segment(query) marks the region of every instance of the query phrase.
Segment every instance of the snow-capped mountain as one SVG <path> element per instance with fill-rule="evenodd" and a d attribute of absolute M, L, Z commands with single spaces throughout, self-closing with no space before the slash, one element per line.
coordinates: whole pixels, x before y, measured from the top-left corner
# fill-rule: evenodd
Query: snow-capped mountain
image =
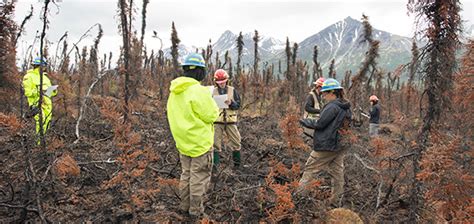
<path fill-rule="evenodd" d="M 339 78 L 348 70 L 357 71 L 363 60 L 368 47 L 366 43 L 361 43 L 361 35 L 363 35 L 363 26 L 361 22 L 350 17 L 348 17 L 343 20 L 329 26 L 299 43 L 298 54 L 298 58 L 312 63 L 312 58 L 314 46 L 318 45 L 318 60 L 326 74 L 332 59 L 335 59 L 337 73 Z M 379 49 L 380 58 L 377 61 L 379 66 L 386 71 L 394 70 L 398 65 L 410 62 L 411 52 L 411 38 L 396 35 L 380 30 L 373 28 L 373 37 L 381 42 Z M 259 54 L 262 62 L 277 63 L 280 59 L 283 63 L 286 59 L 285 52 L 285 42 L 269 37 L 260 34 L 261 38 L 259 45 Z M 218 40 L 213 46 L 214 52 L 219 51 L 221 56 L 228 50 L 234 63 L 237 55 L 236 42 L 238 35 L 228 30 L 224 32 Z M 254 43 L 252 39 L 254 33 L 247 33 L 243 35 L 244 45 L 242 60 L 244 65 L 253 63 L 253 59 Z"/>
<path fill-rule="evenodd" d="M 326 72 L 332 59 L 335 59 L 336 69 L 339 78 L 349 69 L 356 72 L 360 66 L 368 49 L 368 44 L 361 42 L 361 35 L 363 35 L 363 26 L 360 21 L 347 17 L 345 19 L 327 27 L 318 33 L 303 40 L 299 45 L 298 57 L 304 60 L 312 61 L 313 49 L 316 44 L 318 47 L 318 59 L 324 71 Z M 380 41 L 378 65 L 385 70 L 388 71 L 395 69 L 398 65 L 409 62 L 411 55 L 411 47 L 412 43 L 410 38 L 396 35 L 373 28 L 373 38 Z"/>
<path fill-rule="evenodd" d="M 337 76 L 342 77 L 345 71 L 350 70 L 354 73 L 359 69 L 367 51 L 368 47 L 366 43 L 361 43 L 361 35 L 363 35 L 363 26 L 361 22 L 350 17 L 329 26 L 299 43 L 298 54 L 298 59 L 307 60 L 311 66 L 314 46 L 318 45 L 318 60 L 322 67 L 324 74 L 327 74 L 331 59 L 335 59 Z M 373 28 L 373 38 L 380 41 L 379 51 L 378 66 L 387 71 L 394 70 L 398 65 L 408 63 L 411 57 L 411 38 L 396 35 L 380 30 Z M 278 64 L 278 59 L 285 65 L 285 42 L 259 33 L 260 38 L 259 45 L 259 55 L 261 59 L 261 63 L 270 63 Z M 215 60 L 216 52 L 219 52 L 220 60 L 224 61 L 223 57 L 226 51 L 228 51 L 234 65 L 237 59 L 237 50 L 236 41 L 239 34 L 228 30 L 221 35 L 217 41 L 212 44 L 213 50 L 212 60 Z M 253 40 L 254 32 L 243 33 L 243 39 L 244 45 L 242 55 L 242 66 L 252 66 L 254 58 L 254 42 Z M 189 47 L 179 44 L 179 54 L 181 59 L 190 52 L 196 52 L 196 47 Z M 166 57 L 171 57 L 169 48 L 164 50 Z M 204 49 L 207 47 L 203 46 L 198 49 Z"/>
<path fill-rule="evenodd" d="M 193 46 L 189 47 L 183 44 L 179 44 L 178 47 L 179 61 L 183 61 L 185 56 L 189 54 L 189 53 L 196 52 L 197 47 Z M 166 49 L 163 49 L 165 59 L 166 58 L 172 58 L 171 53 L 171 48 L 165 48 Z"/>
<path fill-rule="evenodd" d="M 235 63 L 237 59 L 237 45 L 236 41 L 238 37 L 239 33 L 234 33 L 229 30 L 225 31 L 213 45 L 213 52 L 219 52 L 219 56 L 223 56 L 228 50 L 233 62 Z M 258 45 L 259 49 L 258 50 L 260 58 L 264 61 L 274 57 L 280 51 L 285 48 L 285 44 L 283 41 L 270 37 L 259 34 L 260 38 Z M 243 40 L 244 44 L 242 52 L 242 59 L 243 65 L 248 64 L 252 64 L 254 59 L 254 42 L 253 40 L 254 32 L 251 32 L 243 34 Z"/>

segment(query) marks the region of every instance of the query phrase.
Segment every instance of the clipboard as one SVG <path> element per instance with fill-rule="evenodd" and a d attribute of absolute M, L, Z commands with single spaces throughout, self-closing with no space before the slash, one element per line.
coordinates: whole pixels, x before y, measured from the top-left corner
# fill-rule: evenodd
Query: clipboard
<path fill-rule="evenodd" d="M 55 85 L 48 87 L 46 90 L 45 94 L 47 97 L 51 97 L 53 92 L 53 91 L 57 90 L 58 86 L 59 85 Z"/>
<path fill-rule="evenodd" d="M 225 102 L 227 99 L 227 94 L 223 94 L 225 95 L 219 95 L 213 96 L 214 99 L 219 109 L 225 109 L 229 108 L 229 104 L 228 106 Z"/>

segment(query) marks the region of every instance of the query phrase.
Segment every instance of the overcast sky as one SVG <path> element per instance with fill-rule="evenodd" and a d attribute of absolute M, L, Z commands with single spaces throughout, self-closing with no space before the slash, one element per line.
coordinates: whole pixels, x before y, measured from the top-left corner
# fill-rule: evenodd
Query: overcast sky
<path fill-rule="evenodd" d="M 362 13 L 368 15 L 372 26 L 378 29 L 404 36 L 413 36 L 414 27 L 413 22 L 413 17 L 408 15 L 406 5 L 409 0 L 261 0 L 254 1 L 244 0 L 196 0 L 192 1 L 176 0 L 150 0 L 147 10 L 147 32 L 145 40 L 148 48 L 158 49 L 160 45 L 157 39 L 151 38 L 152 30 L 156 30 L 164 43 L 164 47 L 169 47 L 171 24 L 174 20 L 182 44 L 189 46 L 205 47 L 211 38 L 214 43 L 226 29 L 236 33 L 242 31 L 246 33 L 258 30 L 261 35 L 274 37 L 283 41 L 288 36 L 292 42 L 299 42 L 332 24 L 344 19 L 348 16 L 360 20 Z M 105 34 L 101 41 L 100 48 L 101 54 L 118 50 L 121 42 L 118 32 L 117 0 L 57 0 L 58 7 L 51 5 L 50 24 L 47 33 L 47 38 L 55 43 L 67 30 L 69 34 L 69 41 L 75 41 L 90 27 L 96 23 L 101 23 Z M 34 17 L 27 25 L 18 50 L 20 54 L 31 44 L 37 30 L 41 30 L 42 26 L 39 16 L 43 4 L 38 0 L 18 0 L 15 19 L 19 24 L 30 9 L 31 4 L 34 8 Z M 473 24 L 474 18 L 474 0 L 460 0 L 463 8 L 462 17 L 469 25 Z M 141 25 L 141 8 L 142 0 L 135 0 L 137 12 L 135 16 L 134 27 L 139 32 Z M 90 45 L 97 34 L 96 28 L 87 39 L 80 43 Z"/>

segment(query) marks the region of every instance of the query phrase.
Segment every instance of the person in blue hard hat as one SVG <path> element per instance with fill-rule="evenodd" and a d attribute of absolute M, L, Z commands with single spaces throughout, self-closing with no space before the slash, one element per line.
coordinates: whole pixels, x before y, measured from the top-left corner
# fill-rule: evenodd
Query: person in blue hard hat
<path fill-rule="evenodd" d="M 29 106 L 29 110 L 27 113 L 27 117 L 34 117 L 36 124 L 36 133 L 40 133 L 41 128 L 40 123 L 40 118 L 39 113 L 42 112 L 43 134 L 49 127 L 52 116 L 52 97 L 57 96 L 57 92 L 55 89 L 49 96 L 45 94 L 47 89 L 52 86 L 47 74 L 44 70 L 47 65 L 46 60 L 38 57 L 33 60 L 31 64 L 33 68 L 27 71 L 26 75 L 23 77 L 22 86 L 23 84 L 24 93 L 27 99 Z M 40 91 L 43 91 L 43 95 L 41 111 L 38 107 L 40 96 Z M 41 89 L 40 87 L 40 68 L 43 69 L 42 76 L 43 74 L 43 81 Z"/>
<path fill-rule="evenodd" d="M 194 217 L 200 217 L 205 216 L 203 202 L 203 197 L 209 186 L 211 177 L 213 158 L 214 128 L 214 123 L 217 119 L 219 115 L 219 110 L 208 88 L 204 87 L 199 83 L 206 77 L 206 67 L 204 59 L 200 54 L 192 53 L 186 57 L 184 63 L 181 65 L 184 71 L 184 75 L 171 81 L 170 92 L 167 104 L 167 116 L 171 132 L 176 144 L 179 154 L 182 171 L 180 178 L 179 189 L 181 202 L 179 212 Z"/>
<path fill-rule="evenodd" d="M 331 195 L 329 199 L 330 205 L 336 207 L 343 193 L 344 179 L 344 166 L 343 162 L 346 149 L 348 146 L 348 140 L 345 136 L 345 131 L 347 131 L 352 115 L 350 108 L 350 103 L 344 99 L 343 88 L 337 80 L 331 78 L 324 81 L 321 90 L 322 96 L 326 103 L 322 110 L 318 120 L 310 119 L 303 119 L 299 121 L 301 125 L 308 128 L 314 129 L 313 141 L 313 149 L 305 165 L 303 176 L 300 180 L 299 192 L 305 194 L 308 192 L 307 185 L 314 177 L 313 176 L 321 171 L 326 171 L 330 175 L 332 184 Z"/>

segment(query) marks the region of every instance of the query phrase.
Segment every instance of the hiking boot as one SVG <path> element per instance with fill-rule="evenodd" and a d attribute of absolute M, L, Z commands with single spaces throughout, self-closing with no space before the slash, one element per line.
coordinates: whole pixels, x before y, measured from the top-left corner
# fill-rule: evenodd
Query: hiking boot
<path fill-rule="evenodd" d="M 233 151 L 232 154 L 234 164 L 234 168 L 239 168 L 241 164 L 241 155 L 240 151 Z"/>
<path fill-rule="evenodd" d="M 218 166 L 220 163 L 220 159 L 219 152 L 215 150 L 213 152 L 213 164 L 214 166 Z"/>

